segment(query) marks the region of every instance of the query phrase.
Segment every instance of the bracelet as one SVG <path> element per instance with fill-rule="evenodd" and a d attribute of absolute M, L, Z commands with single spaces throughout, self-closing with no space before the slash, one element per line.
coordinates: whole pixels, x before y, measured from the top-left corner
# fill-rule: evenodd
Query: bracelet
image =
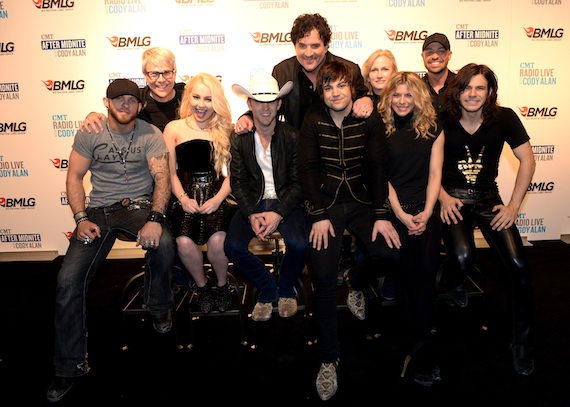
<path fill-rule="evenodd" d="M 78 211 L 78 212 L 74 214 L 74 220 L 77 222 L 78 219 L 85 217 L 87 217 L 87 212 L 84 210 L 80 211 Z"/>
<path fill-rule="evenodd" d="M 179 201 L 184 197 L 189 195 L 185 192 L 181 194 L 178 196 L 178 201 Z"/>
<path fill-rule="evenodd" d="M 76 219 L 76 225 L 78 225 L 82 222 L 88 220 L 88 218 L 89 217 L 86 216 L 82 217 L 78 219 Z"/>
<path fill-rule="evenodd" d="M 147 222 L 156 222 L 160 223 L 165 219 L 165 215 L 159 212 L 155 211 L 151 211 L 148 217 L 147 218 Z"/>

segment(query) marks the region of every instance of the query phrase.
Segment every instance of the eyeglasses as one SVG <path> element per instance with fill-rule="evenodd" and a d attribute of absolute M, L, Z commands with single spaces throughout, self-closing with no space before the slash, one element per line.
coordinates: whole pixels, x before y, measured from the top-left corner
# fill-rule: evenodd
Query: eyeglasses
<path fill-rule="evenodd" d="M 156 80 L 162 75 L 164 79 L 169 80 L 167 79 L 172 79 L 172 78 L 174 74 L 175 70 L 169 70 L 171 71 L 166 71 L 160 72 L 156 71 L 146 72 L 146 75 L 152 80 Z"/>

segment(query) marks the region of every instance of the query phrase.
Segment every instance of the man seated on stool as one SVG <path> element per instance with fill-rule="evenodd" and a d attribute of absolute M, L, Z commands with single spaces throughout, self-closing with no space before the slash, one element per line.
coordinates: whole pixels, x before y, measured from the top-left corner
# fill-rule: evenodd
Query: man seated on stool
<path fill-rule="evenodd" d="M 154 329 L 162 334 L 171 330 L 173 299 L 170 280 L 174 259 L 174 242 L 164 217 L 171 193 L 168 150 L 159 128 L 136 118 L 142 106 L 139 87 L 128 79 L 117 79 L 107 86 L 106 97 L 103 101 L 108 110 L 108 118 L 104 124 L 104 129 L 95 135 L 80 131 L 76 133 L 70 156 L 66 182 L 67 197 L 77 225 L 69 241 L 69 246 L 57 278 L 55 310 L 55 346 L 54 363 L 55 377 L 47 393 L 47 401 L 57 402 L 69 392 L 75 379 L 89 372 L 87 353 L 86 296 L 89 284 L 112 248 L 119 233 L 125 235 L 146 251 L 144 303 L 152 318 Z M 87 206 L 83 179 L 90 170 L 92 188 Z"/>
<path fill-rule="evenodd" d="M 288 94 L 292 87 L 292 82 L 287 82 L 280 90 L 276 80 L 268 72 L 252 75 L 248 89 L 236 84 L 231 87 L 235 94 L 247 100 L 247 104 L 253 115 L 254 126 L 252 130 L 242 135 L 231 134 L 231 149 L 230 180 L 232 191 L 239 209 L 231 221 L 225 242 L 225 253 L 240 272 L 250 279 L 259 292 L 256 304 L 252 313 L 252 321 L 267 321 L 272 317 L 273 303 L 278 302 L 279 315 L 286 318 L 294 315 L 298 310 L 295 284 L 304 267 L 308 244 L 305 212 L 301 205 L 302 193 L 297 167 L 297 153 L 298 129 L 277 120 L 277 112 L 282 102 L 281 98 Z M 254 236 L 265 242 L 278 229 L 284 240 L 286 249 L 277 280 L 261 259 L 250 252 L 248 246 Z"/>

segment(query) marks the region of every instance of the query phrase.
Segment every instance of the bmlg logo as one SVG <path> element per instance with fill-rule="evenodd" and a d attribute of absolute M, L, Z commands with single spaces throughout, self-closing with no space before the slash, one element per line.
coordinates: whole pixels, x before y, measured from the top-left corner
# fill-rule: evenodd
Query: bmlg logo
<path fill-rule="evenodd" d="M 21 208 L 31 207 L 35 207 L 35 198 L 10 198 L 0 197 L 0 207 L 10 208 L 23 207 Z"/>
<path fill-rule="evenodd" d="M 537 28 L 529 27 L 523 28 L 527 36 L 527 37 L 537 39 L 551 38 L 555 38 L 559 39 L 563 37 L 564 32 L 564 28 L 547 28 L 549 29 L 543 28 Z"/>
<path fill-rule="evenodd" d="M 557 113 L 557 107 L 529 107 L 526 106 L 518 108 L 521 115 L 528 118 L 533 117 L 556 117 Z"/>
<path fill-rule="evenodd" d="M 83 90 L 85 86 L 84 80 L 73 81 L 59 81 L 47 80 L 42 82 L 48 90 L 53 91 L 79 90 Z"/>
<path fill-rule="evenodd" d="M 33 0 L 35 6 L 39 9 L 65 8 L 73 8 L 74 6 L 74 1 L 62 0 Z"/>
<path fill-rule="evenodd" d="M 15 47 L 13 42 L 0 42 L 0 53 L 11 53 L 13 52 Z"/>
<path fill-rule="evenodd" d="M 115 36 L 111 37 L 107 37 L 107 38 L 113 47 L 117 48 L 140 47 L 147 47 L 151 45 L 151 37 L 148 36 L 144 37 L 120 37 Z"/>
<path fill-rule="evenodd" d="M 530 193 L 535 192 L 552 192 L 554 188 L 554 182 L 531 182 L 528 188 L 528 192 Z"/>
<path fill-rule="evenodd" d="M 404 31 L 390 30 L 388 31 L 384 30 L 390 40 L 394 42 L 417 41 L 424 41 L 427 36 L 427 31 L 423 30 L 424 31 L 416 31 L 418 30 L 410 31 Z"/>
<path fill-rule="evenodd" d="M 62 169 L 67 169 L 69 165 L 69 160 L 67 159 L 63 159 L 57 158 L 55 159 L 50 159 L 55 168 Z"/>
<path fill-rule="evenodd" d="M 15 123 L 17 122 L 7 123 L 3 122 L 5 123 L 0 122 L 0 133 L 12 133 L 25 132 L 27 128 L 27 122 L 23 122 Z"/>
<path fill-rule="evenodd" d="M 276 43 L 286 43 L 291 42 L 291 37 L 290 33 L 285 33 L 281 32 L 275 33 L 269 33 L 255 32 L 250 34 L 255 43 L 261 44 Z"/>

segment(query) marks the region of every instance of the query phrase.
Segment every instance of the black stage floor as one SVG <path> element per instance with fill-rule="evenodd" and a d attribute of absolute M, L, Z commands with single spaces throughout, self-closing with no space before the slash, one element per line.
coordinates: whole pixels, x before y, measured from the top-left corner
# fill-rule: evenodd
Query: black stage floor
<path fill-rule="evenodd" d="M 176 314 L 176 330 L 166 335 L 155 334 L 148 320 L 142 321 L 138 315 L 122 315 L 122 286 L 140 270 L 141 259 L 125 260 L 107 260 L 92 284 L 88 301 L 89 349 L 91 372 L 79 380 L 61 405 L 78 406 L 110 404 L 124 406 L 223 404 L 248 401 L 254 405 L 305 405 L 322 404 L 316 393 L 314 383 L 319 364 L 313 339 L 311 319 L 301 312 L 288 321 L 275 314 L 269 322 L 254 324 L 247 318 L 242 326 L 238 315 L 210 316 L 192 322 L 185 302 Z M 480 282 L 486 294 L 472 297 L 467 308 L 452 307 L 443 297 L 439 302 L 436 338 L 439 345 L 442 381 L 429 388 L 423 388 L 400 374 L 404 356 L 400 347 L 398 312 L 396 306 L 385 306 L 365 321 L 359 321 L 344 307 L 338 307 L 342 354 L 339 369 L 339 391 L 327 404 L 349 406 L 367 403 L 383 406 L 406 406 L 419 405 L 458 406 L 493 405 L 527 407 L 570 406 L 570 246 L 561 241 L 535 242 L 528 248 L 536 300 L 536 370 L 531 377 L 521 377 L 514 373 L 509 349 L 510 329 L 505 280 L 495 256 L 489 249 L 480 249 L 479 264 L 485 276 Z M 55 279 L 62 257 L 50 262 L 0 262 L 0 406 L 45 406 L 45 392 L 52 378 L 53 310 Z M 339 299 L 345 298 L 344 288 L 339 287 Z"/>

